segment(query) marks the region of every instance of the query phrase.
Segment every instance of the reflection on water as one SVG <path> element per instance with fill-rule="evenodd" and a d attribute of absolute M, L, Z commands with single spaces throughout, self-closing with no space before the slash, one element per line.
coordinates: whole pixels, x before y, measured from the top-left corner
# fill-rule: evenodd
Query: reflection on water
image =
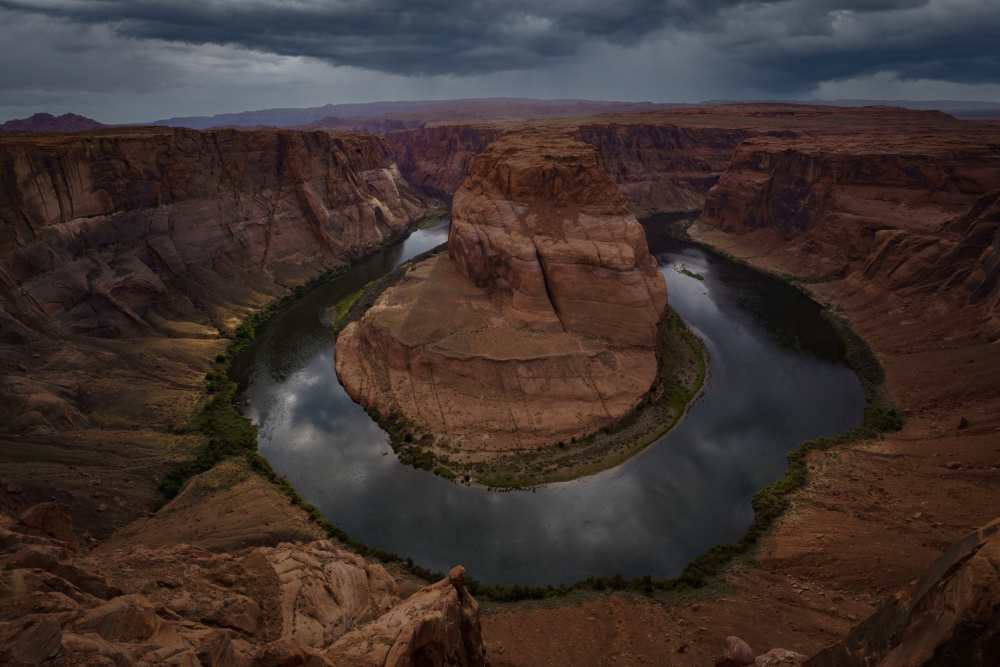
<path fill-rule="evenodd" d="M 384 432 L 344 392 L 335 375 L 333 337 L 322 320 L 325 309 L 399 263 L 447 240 L 447 219 L 434 229 L 415 232 L 406 242 L 357 264 L 352 271 L 289 306 L 260 329 L 256 341 L 234 364 L 232 372 L 251 404 L 245 411 L 259 426 L 260 453 L 310 502 L 353 537 L 369 545 L 409 556 L 422 566 L 443 571 L 460 562 L 472 576 L 486 583 L 567 584 L 591 575 L 675 577 L 687 562 L 713 545 L 738 540 L 752 520 L 751 496 L 785 473 L 787 452 L 801 441 L 854 428 L 863 420 L 864 396 L 857 378 L 842 362 L 843 348 L 814 303 L 792 287 L 656 233 L 662 223 L 648 223 L 647 235 L 667 281 L 670 303 L 704 341 L 711 358 L 709 385 L 682 422 L 663 439 L 623 465 L 588 478 L 507 494 L 456 485 L 426 472 L 403 466 L 391 455 Z M 705 278 L 702 282 L 673 270 L 679 263 Z"/>

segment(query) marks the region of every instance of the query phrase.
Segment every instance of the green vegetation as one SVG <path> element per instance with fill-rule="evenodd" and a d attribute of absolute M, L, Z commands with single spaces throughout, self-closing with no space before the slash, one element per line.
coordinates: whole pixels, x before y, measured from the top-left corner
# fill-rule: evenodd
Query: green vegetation
<path fill-rule="evenodd" d="M 704 282 L 704 277 L 700 274 L 692 271 L 684 265 L 679 265 L 681 266 L 675 267 L 675 270 L 682 274 L 696 279 Z"/>

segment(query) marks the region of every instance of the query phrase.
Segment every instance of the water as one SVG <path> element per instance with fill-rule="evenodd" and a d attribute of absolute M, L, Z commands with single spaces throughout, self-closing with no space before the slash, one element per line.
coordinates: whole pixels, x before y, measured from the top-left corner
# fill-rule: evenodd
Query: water
<path fill-rule="evenodd" d="M 231 373 L 251 402 L 243 412 L 258 424 L 260 452 L 310 502 L 353 537 L 369 545 L 412 557 L 417 564 L 442 572 L 459 563 L 483 583 L 555 585 L 603 575 L 671 577 L 711 546 L 738 540 L 754 518 L 750 503 L 755 492 L 784 475 L 787 453 L 803 440 L 833 435 L 862 424 L 865 401 L 859 381 L 842 360 L 844 348 L 814 303 L 790 286 L 664 236 L 661 219 L 647 222 L 647 237 L 667 282 L 670 303 L 705 343 L 710 358 L 707 388 L 678 426 L 638 456 L 613 469 L 586 478 L 525 491 L 498 493 L 457 485 L 424 471 L 402 466 L 390 452 L 385 434 L 343 390 L 334 371 L 334 347 L 327 314 L 327 308 L 395 265 L 447 240 L 447 219 L 434 229 L 415 232 L 408 240 L 369 259 L 280 312 L 259 331 L 256 341 L 235 362 Z M 681 266 L 704 277 L 701 281 L 678 272 Z"/>

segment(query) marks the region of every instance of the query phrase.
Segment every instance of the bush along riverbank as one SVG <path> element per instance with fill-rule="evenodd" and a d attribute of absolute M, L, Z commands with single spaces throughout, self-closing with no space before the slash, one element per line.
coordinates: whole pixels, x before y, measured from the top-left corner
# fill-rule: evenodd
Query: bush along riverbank
<path fill-rule="evenodd" d="M 789 468 L 781 479 L 757 493 L 752 502 L 755 519 L 739 542 L 714 547 L 689 563 L 677 578 L 657 580 L 649 576 L 628 579 L 619 574 L 590 578 L 568 585 L 551 586 L 495 585 L 483 584 L 469 576 L 466 588 L 478 599 L 499 603 L 566 598 L 574 593 L 631 592 L 665 603 L 679 602 L 721 583 L 721 576 L 734 561 L 751 556 L 759 539 L 766 534 L 791 503 L 791 494 L 805 485 L 808 475 L 807 458 L 811 453 L 866 440 L 903 428 L 902 414 L 887 397 L 884 370 L 869 345 L 855 333 L 846 320 L 826 311 L 825 315 L 845 343 L 847 361 L 861 381 L 868 402 L 862 426 L 837 436 L 806 441 L 788 454 Z M 342 269 L 315 280 L 248 318 L 234 333 L 226 353 L 218 357 L 212 371 L 206 375 L 208 398 L 189 426 L 187 432 L 203 434 L 207 442 L 191 461 L 166 475 L 161 488 L 166 499 L 173 498 L 187 479 L 232 456 L 246 457 L 253 469 L 276 485 L 294 506 L 300 507 L 324 533 L 364 557 L 403 565 L 411 574 L 433 583 L 446 575 L 423 568 L 408 558 L 358 542 L 323 517 L 317 508 L 305 502 L 286 479 L 277 475 L 266 459 L 257 454 L 256 427 L 238 413 L 232 402 L 237 387 L 228 377 L 229 362 L 251 342 L 255 329 L 277 311 L 315 286 L 340 274 Z M 396 417 L 384 420 L 401 460 L 445 475 L 447 461 L 428 457 L 417 445 L 413 430 Z M 351 295 L 336 323 L 338 329 L 361 316 L 380 294 L 405 274 L 405 264 L 375 282 L 362 293 Z M 666 328 L 690 337 L 690 344 L 701 344 L 671 310 Z M 664 401 L 682 408 L 690 400 L 675 388 L 667 389 Z M 699 354 L 701 361 L 699 387 L 704 380 L 704 358 Z M 411 261 L 440 251 L 439 247 Z"/>

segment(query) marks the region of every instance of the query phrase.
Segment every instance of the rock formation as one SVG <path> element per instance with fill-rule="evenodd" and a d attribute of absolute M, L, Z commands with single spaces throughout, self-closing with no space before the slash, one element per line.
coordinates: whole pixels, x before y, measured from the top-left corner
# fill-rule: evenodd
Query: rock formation
<path fill-rule="evenodd" d="M 884 602 L 871 617 L 854 628 L 845 640 L 815 655 L 805 663 L 806 667 L 878 667 L 948 665 L 986 666 L 1000 663 L 1000 524 L 997 520 L 961 539 L 927 569 L 911 587 Z"/>
<path fill-rule="evenodd" d="M 666 307 L 666 285 L 647 249 L 644 234 L 592 147 L 555 135 L 517 135 L 492 144 L 475 162 L 470 178 L 455 195 L 448 254 L 416 266 L 358 322 L 347 326 L 337 340 L 337 371 L 348 392 L 365 407 L 387 415 L 397 412 L 424 430 L 467 438 L 462 447 L 492 449 L 552 444 L 596 429 L 626 416 L 646 394 L 655 376 L 661 319 Z"/>
<path fill-rule="evenodd" d="M 464 588 L 464 569 L 456 568 L 447 579 L 424 588 L 401 603 L 396 583 L 381 565 L 369 563 L 325 540 L 256 549 L 241 557 L 182 544 L 154 549 L 138 546 L 83 556 L 64 548 L 67 529 L 72 534 L 70 520 L 51 504 L 29 510 L 18 522 L 0 514 L 0 663 L 7 665 L 151 665 L 241 667 L 273 667 L 292 664 L 342 665 L 346 658 L 396 666 L 427 664 L 481 667 L 485 659 L 477 604 Z"/>

